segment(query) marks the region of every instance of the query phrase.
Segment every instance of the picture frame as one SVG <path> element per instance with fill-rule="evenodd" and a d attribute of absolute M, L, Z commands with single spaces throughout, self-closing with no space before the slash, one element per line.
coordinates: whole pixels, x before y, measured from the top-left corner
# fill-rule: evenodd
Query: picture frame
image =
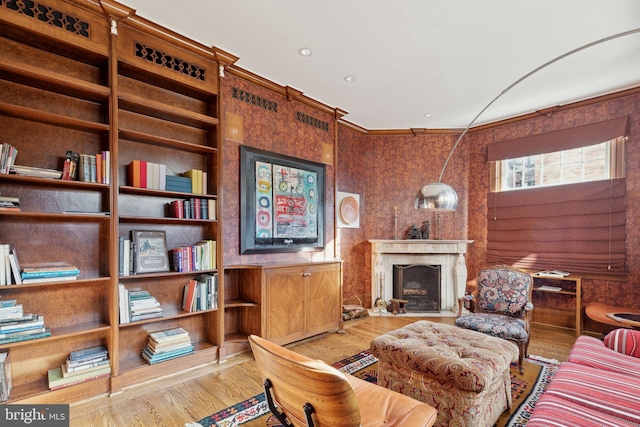
<path fill-rule="evenodd" d="M 240 248 L 241 254 L 322 250 L 325 245 L 325 165 L 280 154 L 241 145 L 240 160 Z"/>
<path fill-rule="evenodd" d="M 154 230 L 131 230 L 135 250 L 134 257 L 134 270 L 136 274 L 152 273 L 159 272 L 166 272 L 170 270 L 168 252 L 166 242 L 166 232 Z"/>

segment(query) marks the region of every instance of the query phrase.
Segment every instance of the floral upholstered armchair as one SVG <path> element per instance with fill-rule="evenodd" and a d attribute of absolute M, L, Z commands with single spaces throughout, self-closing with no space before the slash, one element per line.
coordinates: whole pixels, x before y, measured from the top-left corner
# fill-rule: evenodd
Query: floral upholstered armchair
<path fill-rule="evenodd" d="M 518 345 L 520 351 L 518 365 L 520 371 L 522 374 L 524 358 L 527 354 L 530 335 L 530 324 L 533 305 L 530 301 L 533 287 L 533 277 L 529 274 L 506 265 L 500 265 L 487 268 L 479 272 L 477 279 L 477 292 L 474 299 L 475 305 L 471 314 L 462 316 L 462 308 L 464 301 L 464 297 L 459 300 L 458 314 L 455 324 L 459 327 L 484 333 L 511 341 Z"/>

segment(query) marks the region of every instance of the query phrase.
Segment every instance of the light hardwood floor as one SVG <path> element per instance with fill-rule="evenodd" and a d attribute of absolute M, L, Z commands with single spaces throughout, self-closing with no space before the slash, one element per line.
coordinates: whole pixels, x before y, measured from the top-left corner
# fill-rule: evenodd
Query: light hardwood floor
<path fill-rule="evenodd" d="M 262 392 L 261 380 L 250 352 L 232 357 L 224 363 L 206 366 L 129 389 L 116 396 L 98 398 L 72 405 L 70 411 L 72 427 L 112 426 L 143 427 L 156 426 L 181 427 L 189 422 L 193 422 Z M 454 324 L 454 318 L 436 317 L 422 318 L 399 316 L 382 316 L 375 315 L 346 322 L 346 334 L 327 333 L 286 346 L 300 353 L 329 363 L 333 363 L 368 348 L 371 340 L 387 331 L 399 328 L 417 320 L 425 320 L 450 324 Z M 529 354 L 565 361 L 576 338 L 573 330 L 533 324 L 529 349 Z"/>

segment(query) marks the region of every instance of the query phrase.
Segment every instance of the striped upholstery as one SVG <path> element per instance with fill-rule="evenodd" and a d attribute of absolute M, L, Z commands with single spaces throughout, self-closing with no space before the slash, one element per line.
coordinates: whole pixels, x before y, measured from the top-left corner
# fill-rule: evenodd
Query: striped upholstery
<path fill-rule="evenodd" d="M 565 400 L 559 397 L 545 393 L 540 397 L 535 406 L 535 410 L 526 425 L 528 427 L 637 427 L 638 424 L 631 422 L 627 422 L 611 415 L 585 407 L 571 404 Z"/>
<path fill-rule="evenodd" d="M 607 371 L 620 373 L 640 378 L 640 360 L 636 358 L 612 351 L 606 347 L 602 341 L 592 337 L 582 335 L 578 337 L 569 355 L 567 361 Z"/>
<path fill-rule="evenodd" d="M 576 341 L 566 362 L 561 364 L 546 391 L 536 404 L 530 419 L 527 423 L 527 427 L 586 427 L 640 426 L 640 359 L 610 349 L 603 341 L 587 336 L 579 336 Z M 625 345 L 618 340 L 618 348 Z M 616 335 L 611 335 L 610 339 L 615 339 Z M 624 341 L 624 336 L 619 337 Z"/>
<path fill-rule="evenodd" d="M 635 357 L 640 357 L 640 331 L 625 329 L 617 329 L 610 332 L 604 339 L 604 344 L 609 348 L 623 354 Z"/>

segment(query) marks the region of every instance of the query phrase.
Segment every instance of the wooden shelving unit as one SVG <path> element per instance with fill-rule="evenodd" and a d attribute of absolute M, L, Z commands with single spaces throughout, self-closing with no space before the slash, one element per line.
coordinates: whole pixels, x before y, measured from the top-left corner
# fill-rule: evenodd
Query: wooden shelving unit
<path fill-rule="evenodd" d="M 0 298 L 16 298 L 27 311 L 42 314 L 51 330 L 51 337 L 0 345 L 11 352 L 13 389 L 9 403 L 71 403 L 101 394 L 119 392 L 123 388 L 193 367 L 218 361 L 224 344 L 222 308 L 189 313 L 181 309 L 184 284 L 201 273 L 219 274 L 219 308 L 224 306 L 224 276 L 222 268 L 221 221 L 167 218 L 166 206 L 171 200 L 192 198 L 218 199 L 221 168 L 218 65 L 213 55 L 171 38 L 135 19 L 128 19 L 127 7 L 107 0 L 99 3 L 70 0 L 48 0 L 49 18 L 0 5 L 0 124 L 2 142 L 9 142 L 19 150 L 16 164 L 61 170 L 66 149 L 91 155 L 107 150 L 111 153 L 110 184 L 67 181 L 0 174 L 0 195 L 20 197 L 22 212 L 0 211 L 0 243 L 11 244 L 17 251 L 22 267 L 61 263 L 75 264 L 81 271 L 78 280 L 0 287 Z M 119 236 L 128 236 L 133 229 L 166 231 L 168 249 L 195 244 L 204 239 L 217 241 L 217 270 L 192 272 L 169 272 L 119 277 Z M 52 391 L 48 390 L 47 371 L 61 365 L 71 351 L 106 344 L 112 367 L 111 377 Z M 167 175 L 179 175 L 192 168 L 207 171 L 207 195 L 130 187 L 127 177 L 127 166 L 134 158 L 167 165 Z M 140 355 L 150 332 L 180 327 L 189 331 L 196 353 L 156 365 L 149 365 Z M 164 317 L 120 325 L 119 317 L 118 284 L 147 290 L 161 302 Z M 58 25 L 67 17 L 74 18 L 75 26 Z"/>
<path fill-rule="evenodd" d="M 582 290 L 582 281 L 583 277 L 575 274 L 571 274 L 564 277 L 548 277 L 542 276 L 536 273 L 531 273 L 534 279 L 533 298 L 534 309 L 532 322 L 534 322 L 572 328 L 575 328 L 576 336 L 580 336 L 582 329 L 582 308 L 581 304 Z M 539 303 L 540 297 L 548 301 L 550 299 L 561 299 L 568 298 L 573 309 L 563 308 L 549 304 Z M 547 286 L 561 288 L 560 290 L 541 289 L 541 286 Z"/>

